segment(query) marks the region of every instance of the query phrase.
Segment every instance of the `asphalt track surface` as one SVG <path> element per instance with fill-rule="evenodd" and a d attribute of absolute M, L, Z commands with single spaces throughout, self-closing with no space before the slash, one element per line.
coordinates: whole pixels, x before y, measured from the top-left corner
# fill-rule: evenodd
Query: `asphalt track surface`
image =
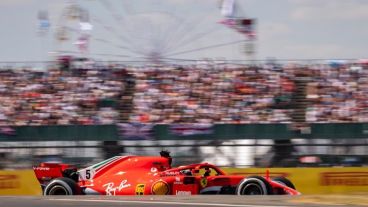
<path fill-rule="evenodd" d="M 183 207 L 187 206 L 204 207 L 217 207 L 221 206 L 226 207 L 276 207 L 283 206 L 287 207 L 298 206 L 310 207 L 321 206 L 368 206 L 368 204 L 365 199 L 356 202 L 356 199 L 349 197 L 342 197 L 339 202 L 339 196 L 321 197 L 299 196 L 294 197 L 288 196 L 222 196 L 213 195 L 209 196 L 126 196 L 118 196 L 114 197 L 104 196 L 49 196 L 45 197 L 41 196 L 34 197 L 20 196 L 4 196 L 0 197 L 0 207 L 7 207 L 75 207 L 123 207 Z"/>

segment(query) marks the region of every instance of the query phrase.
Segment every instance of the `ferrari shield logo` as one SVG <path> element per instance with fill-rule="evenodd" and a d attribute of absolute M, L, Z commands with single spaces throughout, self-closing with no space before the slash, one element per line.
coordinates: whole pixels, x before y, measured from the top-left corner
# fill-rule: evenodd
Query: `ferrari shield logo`
<path fill-rule="evenodd" d="M 145 184 L 138 184 L 136 187 L 135 191 L 136 195 L 144 195 L 145 188 Z"/>
<path fill-rule="evenodd" d="M 200 184 L 202 187 L 203 188 L 207 186 L 207 179 L 206 178 L 202 178 L 200 181 Z"/>

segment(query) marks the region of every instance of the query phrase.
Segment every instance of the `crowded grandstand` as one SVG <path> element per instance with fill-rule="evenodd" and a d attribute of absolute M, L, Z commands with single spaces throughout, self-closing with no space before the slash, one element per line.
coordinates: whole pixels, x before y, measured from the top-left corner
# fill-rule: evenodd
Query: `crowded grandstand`
<path fill-rule="evenodd" d="M 317 64 L 302 67 L 294 64 L 234 65 L 208 65 L 206 70 L 197 65 L 175 66 L 156 66 L 134 67 L 110 64 L 88 63 L 70 68 L 61 68 L 56 64 L 46 70 L 35 70 L 30 67 L 15 68 L 9 69 L 5 67 L 0 71 L 0 92 L 2 101 L 0 110 L 1 126 L 42 125 L 66 125 L 71 124 L 82 125 L 105 124 L 119 123 L 119 113 L 129 113 L 129 122 L 153 123 L 158 124 L 185 123 L 236 124 L 259 123 L 291 123 L 294 108 L 293 103 L 296 90 L 295 73 L 303 67 L 307 81 L 306 88 L 306 95 L 297 100 L 308 103 L 305 109 L 305 120 L 300 120 L 311 123 L 328 122 L 367 122 L 366 98 L 364 94 L 367 90 L 366 80 L 368 76 L 366 69 L 368 64 L 356 62 L 337 64 Z M 131 97 L 122 97 L 126 89 L 126 85 L 134 81 Z M 124 111 L 123 105 L 131 98 L 132 103 L 131 110 Z"/>

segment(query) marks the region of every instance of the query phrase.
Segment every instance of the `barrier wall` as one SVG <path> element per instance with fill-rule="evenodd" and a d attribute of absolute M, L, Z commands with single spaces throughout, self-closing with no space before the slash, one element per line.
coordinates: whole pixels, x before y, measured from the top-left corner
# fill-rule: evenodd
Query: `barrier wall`
<path fill-rule="evenodd" d="M 291 125 L 285 124 L 210 124 L 206 125 L 192 124 L 174 124 L 170 125 L 154 124 L 130 123 L 121 123 L 113 125 L 72 125 L 44 126 L 18 126 L 0 127 L 0 141 L 96 141 L 129 140 L 206 140 L 247 139 L 287 139 L 298 138 L 325 139 L 368 138 L 368 123 L 346 123 L 312 124 L 302 131 L 296 130 L 291 130 Z"/>
<path fill-rule="evenodd" d="M 42 190 L 33 170 L 13 170 L 9 171 L 0 171 L 0 195 L 42 195 Z"/>
<path fill-rule="evenodd" d="M 96 140 L 100 141 L 109 140 L 118 140 L 117 129 L 116 125 L 62 125 L 48 126 L 19 126 L 9 127 L 13 130 L 7 133 L 0 133 L 0 141 L 64 141 L 91 141 Z"/>
<path fill-rule="evenodd" d="M 345 167 L 343 168 L 271 168 L 269 169 L 271 177 L 284 176 L 291 180 L 294 184 L 297 190 L 303 194 L 316 194 L 359 193 L 368 193 L 368 167 Z M 265 175 L 267 168 L 224 168 L 224 171 L 230 174 L 247 176 L 252 175 Z"/>

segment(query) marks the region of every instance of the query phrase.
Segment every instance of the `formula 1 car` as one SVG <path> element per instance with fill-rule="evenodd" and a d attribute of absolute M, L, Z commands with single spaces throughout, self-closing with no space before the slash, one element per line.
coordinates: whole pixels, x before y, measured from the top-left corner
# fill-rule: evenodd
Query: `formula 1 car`
<path fill-rule="evenodd" d="M 86 168 L 79 170 L 72 166 L 66 164 L 42 163 L 33 169 L 37 178 L 41 185 L 44 195 L 184 195 L 207 194 L 261 195 L 299 195 L 292 182 L 283 177 L 279 177 L 272 179 L 268 176 L 250 176 L 246 177 L 237 175 L 227 175 L 219 168 L 211 164 L 205 163 L 176 167 L 171 167 L 172 159 L 168 151 L 162 151 L 160 156 L 116 156 Z"/>

